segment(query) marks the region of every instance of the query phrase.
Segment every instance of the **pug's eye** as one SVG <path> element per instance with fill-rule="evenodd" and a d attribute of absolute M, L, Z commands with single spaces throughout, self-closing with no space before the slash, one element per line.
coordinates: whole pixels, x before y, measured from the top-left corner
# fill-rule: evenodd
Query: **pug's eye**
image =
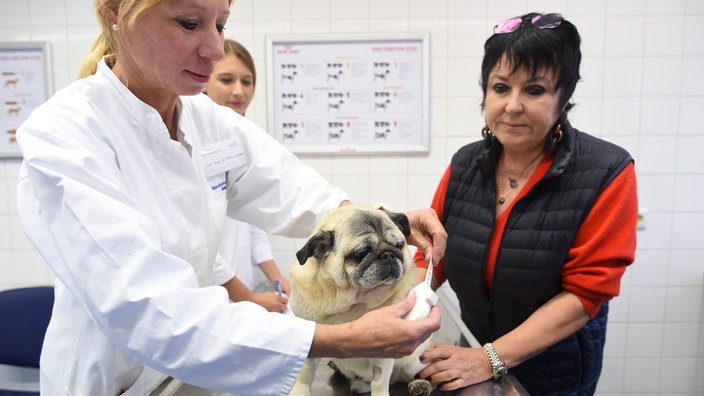
<path fill-rule="evenodd" d="M 405 241 L 400 241 L 396 243 L 395 246 L 398 249 L 402 249 L 405 245 Z"/>
<path fill-rule="evenodd" d="M 370 247 L 366 246 L 362 246 L 350 252 L 349 258 L 356 262 L 360 262 L 369 254 L 371 250 Z"/>

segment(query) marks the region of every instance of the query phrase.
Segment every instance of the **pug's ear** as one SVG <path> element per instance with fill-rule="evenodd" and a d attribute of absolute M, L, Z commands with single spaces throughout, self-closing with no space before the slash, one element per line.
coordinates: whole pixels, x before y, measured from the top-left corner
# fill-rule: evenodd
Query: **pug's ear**
<path fill-rule="evenodd" d="M 334 247 L 334 231 L 320 231 L 310 238 L 306 243 L 296 254 L 299 264 L 302 265 L 307 261 L 309 257 L 313 256 L 319 261 L 323 261 L 328 254 Z"/>
<path fill-rule="evenodd" d="M 384 209 L 381 210 L 387 211 L 386 212 L 391 219 L 397 226 L 402 232 L 404 236 L 409 237 L 411 233 L 410 223 L 408 217 L 404 213 L 400 213 L 394 212 Z"/>

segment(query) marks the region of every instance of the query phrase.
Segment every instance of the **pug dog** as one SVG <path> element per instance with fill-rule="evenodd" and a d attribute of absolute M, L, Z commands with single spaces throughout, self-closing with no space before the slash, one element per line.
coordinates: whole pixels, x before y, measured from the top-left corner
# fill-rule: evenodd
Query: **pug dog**
<path fill-rule="evenodd" d="M 290 270 L 292 292 L 289 302 L 293 313 L 297 316 L 324 324 L 339 324 L 357 319 L 369 311 L 395 303 L 417 284 L 416 270 L 405 239 L 410 233 L 409 221 L 405 214 L 392 212 L 383 208 L 355 204 L 340 207 L 327 213 L 320 221 L 307 242 L 296 254 L 298 262 L 293 264 Z M 356 393 L 371 392 L 372 396 L 389 396 L 389 385 L 402 381 L 407 383 L 411 395 L 429 395 L 433 388 L 429 381 L 414 378 L 425 365 L 420 363 L 419 356 L 432 346 L 429 338 L 410 355 L 399 359 L 376 359 L 366 358 L 332 359 L 329 365 L 350 380 L 351 390 Z M 307 396 L 311 394 L 310 388 L 320 359 L 307 359 L 291 391 L 289 396 Z"/>

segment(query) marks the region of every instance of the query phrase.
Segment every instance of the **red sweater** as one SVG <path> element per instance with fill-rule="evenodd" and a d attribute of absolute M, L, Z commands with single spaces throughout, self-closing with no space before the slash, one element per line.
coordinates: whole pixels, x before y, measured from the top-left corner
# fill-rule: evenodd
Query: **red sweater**
<path fill-rule="evenodd" d="M 596 315 L 602 303 L 619 294 L 621 278 L 627 266 L 634 261 L 636 237 L 633 231 L 637 220 L 638 212 L 637 201 L 628 198 L 636 194 L 636 180 L 634 166 L 631 162 L 598 196 L 592 208 L 577 232 L 575 239 L 562 269 L 562 287 L 578 297 L 589 314 L 592 318 Z M 497 219 L 489 245 L 485 275 L 486 289 L 490 290 L 499 245 L 510 212 L 514 204 L 526 194 L 534 184 L 546 174 L 552 164 L 553 156 L 546 155 L 512 204 Z M 448 166 L 439 184 L 431 205 L 441 220 L 450 171 Z M 441 284 L 446 280 L 443 270 L 443 264 L 441 260 L 434 268 L 434 275 Z M 417 267 L 428 268 L 421 252 L 417 252 L 415 258 Z"/>

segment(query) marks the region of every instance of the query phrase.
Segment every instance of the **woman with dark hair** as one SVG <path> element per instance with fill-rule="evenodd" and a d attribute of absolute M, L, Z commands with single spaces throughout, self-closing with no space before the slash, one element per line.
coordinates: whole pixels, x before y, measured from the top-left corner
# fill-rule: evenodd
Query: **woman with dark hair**
<path fill-rule="evenodd" d="M 434 287 L 447 280 L 459 299 L 462 319 L 483 347 L 474 348 L 438 345 L 421 358 L 430 364 L 419 374 L 447 391 L 512 373 L 531 395 L 593 395 L 601 369 L 609 300 L 619 293 L 621 275 L 634 259 L 636 239 L 637 201 L 633 159 L 624 149 L 573 128 L 567 118 L 571 98 L 580 75 L 580 37 L 574 25 L 558 14 L 533 13 L 502 21 L 494 27 L 494 34 L 486 41 L 481 77 L 486 125 L 482 129 L 483 140 L 466 145 L 456 153 L 441 180 L 432 203 L 449 236 L 446 254 L 434 271 Z M 423 277 L 427 267 L 421 255 L 416 258 Z"/>

